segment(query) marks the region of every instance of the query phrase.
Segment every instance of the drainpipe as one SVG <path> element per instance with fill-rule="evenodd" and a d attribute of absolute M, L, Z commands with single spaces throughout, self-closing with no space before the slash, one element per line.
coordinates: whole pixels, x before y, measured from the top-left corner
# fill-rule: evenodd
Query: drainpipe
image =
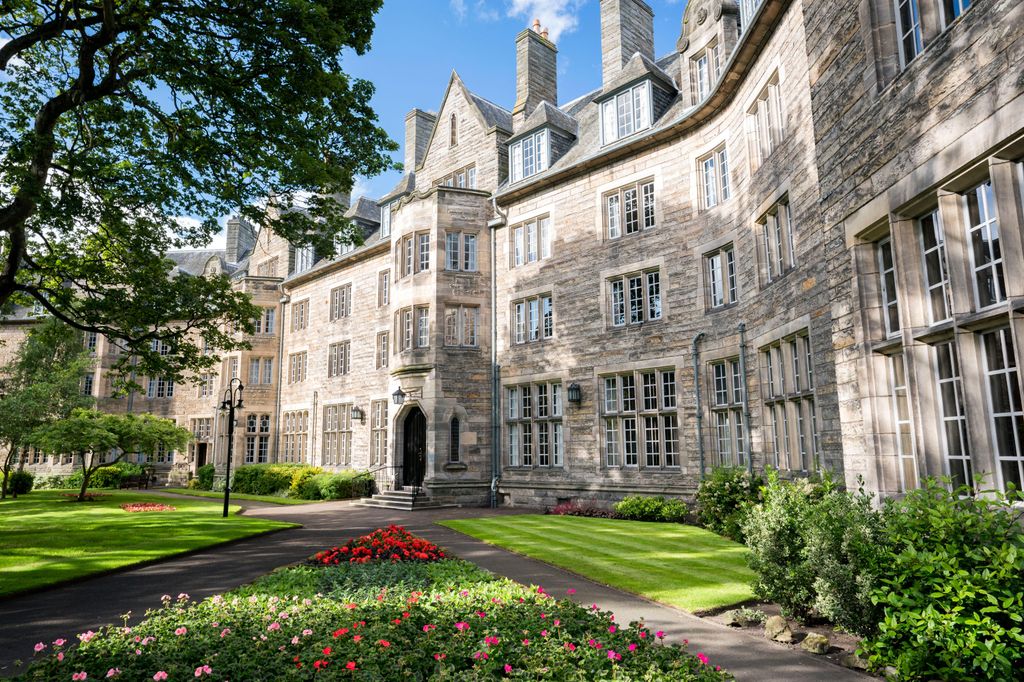
<path fill-rule="evenodd" d="M 501 439 L 500 418 L 501 414 L 500 401 L 500 367 L 497 362 L 497 319 L 496 296 L 497 285 L 496 280 L 496 229 L 506 224 L 507 215 L 502 213 L 497 205 L 496 198 L 492 196 L 492 206 L 494 214 L 498 217 L 488 222 L 490 230 L 491 282 L 491 354 L 492 376 L 492 443 L 491 447 L 492 477 L 490 488 L 490 507 L 495 509 L 498 505 L 498 486 L 500 482 L 500 449 Z"/>
<path fill-rule="evenodd" d="M 692 343 L 692 351 L 696 407 L 696 426 L 700 468 L 699 477 L 700 482 L 704 480 L 705 472 L 705 448 L 702 431 L 703 419 L 703 411 L 701 399 L 701 388 L 699 358 L 699 344 L 705 335 L 703 331 L 694 336 Z"/>
<path fill-rule="evenodd" d="M 276 388 L 275 393 L 275 446 L 274 451 L 275 460 L 279 461 L 281 432 L 281 402 L 283 371 L 285 360 L 283 355 L 285 330 L 286 308 L 290 301 L 290 296 L 282 282 L 282 290 L 283 294 L 279 300 L 280 306 L 280 315 L 278 320 L 279 340 Z"/>
<path fill-rule="evenodd" d="M 740 369 L 743 385 L 743 395 L 742 402 L 744 422 L 744 435 L 747 451 L 746 455 L 748 472 L 752 477 L 753 471 L 751 433 L 751 417 L 748 393 L 748 381 L 746 367 L 746 352 L 747 348 L 746 337 L 746 324 L 741 322 L 738 326 L 738 330 L 740 337 L 740 353 L 739 357 Z"/>

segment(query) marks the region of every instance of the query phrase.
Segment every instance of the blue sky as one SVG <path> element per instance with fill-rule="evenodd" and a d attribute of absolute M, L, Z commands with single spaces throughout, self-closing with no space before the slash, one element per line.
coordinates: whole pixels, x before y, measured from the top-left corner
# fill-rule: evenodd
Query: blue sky
<path fill-rule="evenodd" d="M 564 103 L 600 85 L 599 0 L 386 0 L 377 18 L 372 50 L 362 57 L 353 55 L 344 62 L 347 72 L 375 83 L 376 93 L 372 103 L 386 132 L 400 144 L 404 138 L 404 115 L 415 106 L 436 112 L 453 69 L 457 71 L 469 88 L 479 95 L 510 109 L 515 97 L 515 36 L 537 17 L 547 26 L 559 49 L 559 97 Z M 658 57 L 674 49 L 686 0 L 648 0 L 655 12 L 655 49 Z M 387 193 L 400 178 L 397 172 L 358 182 L 353 195 L 363 194 L 375 198 Z M 401 150 L 394 157 L 401 160 Z"/>

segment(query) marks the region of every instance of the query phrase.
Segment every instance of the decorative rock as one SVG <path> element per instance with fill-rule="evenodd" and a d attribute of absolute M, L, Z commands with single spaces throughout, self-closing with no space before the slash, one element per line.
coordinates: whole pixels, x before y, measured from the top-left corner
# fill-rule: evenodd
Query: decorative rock
<path fill-rule="evenodd" d="M 841 658 L 839 662 L 842 666 L 853 669 L 864 670 L 868 670 L 868 661 L 860 657 L 854 653 L 851 653 Z"/>
<path fill-rule="evenodd" d="M 830 641 L 827 636 L 815 633 L 809 633 L 801 643 L 801 648 L 813 654 L 822 655 L 828 652 L 830 645 Z"/>
<path fill-rule="evenodd" d="M 793 634 L 786 619 L 780 616 L 772 616 L 765 622 L 765 633 L 766 637 L 772 640 L 783 643 L 793 643 Z"/>

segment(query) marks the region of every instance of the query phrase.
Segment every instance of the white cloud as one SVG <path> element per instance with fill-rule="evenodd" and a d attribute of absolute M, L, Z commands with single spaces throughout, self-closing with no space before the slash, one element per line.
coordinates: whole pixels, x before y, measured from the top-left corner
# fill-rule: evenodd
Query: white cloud
<path fill-rule="evenodd" d="M 510 0 L 508 12 L 508 16 L 525 19 L 529 26 L 535 18 L 540 20 L 541 26 L 548 29 L 550 39 L 556 44 L 562 34 L 571 32 L 578 26 L 578 15 L 580 8 L 589 0 Z"/>
<path fill-rule="evenodd" d="M 452 10 L 460 21 L 465 19 L 467 12 L 466 0 L 450 0 L 450 5 Z"/>
<path fill-rule="evenodd" d="M 15 57 L 16 58 L 12 58 L 8 64 L 8 66 L 20 66 L 25 65 L 23 61 Z M 0 38 L 0 49 L 11 40 L 7 38 Z"/>
<path fill-rule="evenodd" d="M 226 248 L 226 230 L 222 227 L 221 231 L 214 235 L 209 244 L 204 247 L 182 247 L 182 250 L 213 249 L 222 249 Z M 172 219 L 187 230 L 192 229 L 197 229 L 200 225 L 200 221 L 195 218 L 187 216 L 177 216 Z M 226 224 L 226 219 L 220 221 L 222 225 Z"/>
<path fill-rule="evenodd" d="M 354 201 L 361 196 L 364 196 L 368 198 L 374 198 L 370 196 L 372 191 L 369 181 L 364 178 L 356 176 L 351 192 L 351 200 Z"/>

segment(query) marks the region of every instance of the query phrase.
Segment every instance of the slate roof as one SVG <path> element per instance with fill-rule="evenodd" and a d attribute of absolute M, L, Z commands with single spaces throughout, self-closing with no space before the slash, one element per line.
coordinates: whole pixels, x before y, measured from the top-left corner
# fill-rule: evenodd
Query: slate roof
<path fill-rule="evenodd" d="M 174 271 L 194 276 L 202 275 L 210 258 L 219 257 L 222 270 L 231 273 L 235 268 L 225 261 L 226 249 L 204 249 L 200 250 L 167 251 L 166 257 L 175 263 Z"/>
<path fill-rule="evenodd" d="M 403 195 L 412 192 L 415 188 L 415 172 L 407 172 L 390 192 L 377 201 L 377 205 L 382 205 Z"/>
<path fill-rule="evenodd" d="M 377 202 L 362 196 L 360 196 L 345 213 L 345 217 L 351 219 L 358 219 L 366 222 L 375 223 L 380 223 L 380 210 Z"/>
<path fill-rule="evenodd" d="M 569 114 L 546 101 L 542 101 L 530 115 L 525 122 L 520 133 L 536 129 L 544 125 L 548 125 L 576 137 L 578 130 L 578 122 Z"/>
<path fill-rule="evenodd" d="M 513 128 L 512 123 L 512 116 L 511 112 L 500 106 L 469 91 L 471 97 L 484 119 L 487 128 L 496 127 L 511 133 Z"/>

